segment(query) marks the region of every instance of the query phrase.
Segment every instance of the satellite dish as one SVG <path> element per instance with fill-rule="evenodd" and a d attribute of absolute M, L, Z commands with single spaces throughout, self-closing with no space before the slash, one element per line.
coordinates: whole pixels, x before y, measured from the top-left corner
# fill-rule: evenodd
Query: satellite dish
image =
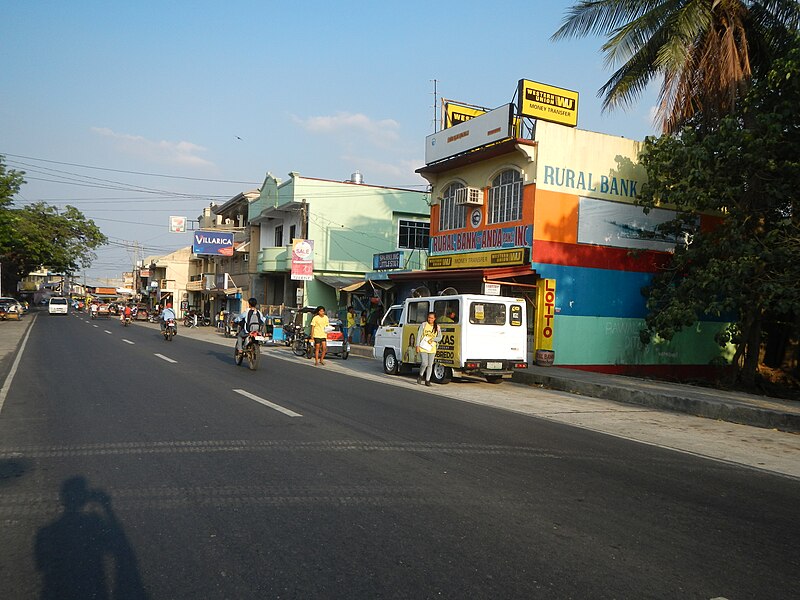
<path fill-rule="evenodd" d="M 417 298 L 430 296 L 431 294 L 430 290 L 425 286 L 419 286 L 412 291 L 412 297 Z"/>
<path fill-rule="evenodd" d="M 457 295 L 458 291 L 453 287 L 448 287 L 446 288 L 440 292 L 439 296 Z"/>

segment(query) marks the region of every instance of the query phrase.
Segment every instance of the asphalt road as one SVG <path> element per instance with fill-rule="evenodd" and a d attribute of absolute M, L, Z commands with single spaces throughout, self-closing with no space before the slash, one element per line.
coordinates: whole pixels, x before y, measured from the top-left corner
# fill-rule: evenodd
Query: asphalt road
<path fill-rule="evenodd" d="M 0 416 L 0 598 L 708 598 L 788 598 L 797 595 L 800 481 L 743 468 L 427 393 L 425 388 L 387 385 L 299 362 L 271 359 L 268 349 L 257 372 L 233 365 L 232 350 L 179 336 L 168 344 L 152 328 L 42 314 L 34 326 Z"/>

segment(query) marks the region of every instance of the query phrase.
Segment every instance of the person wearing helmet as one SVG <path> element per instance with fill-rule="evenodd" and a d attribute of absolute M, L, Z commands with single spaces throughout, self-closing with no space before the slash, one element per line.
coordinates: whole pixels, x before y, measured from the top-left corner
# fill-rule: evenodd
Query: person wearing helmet
<path fill-rule="evenodd" d="M 171 303 L 167 303 L 165 308 L 162 311 L 160 315 L 160 327 L 162 332 L 165 330 L 167 321 L 172 320 L 176 320 L 176 316 Z"/>

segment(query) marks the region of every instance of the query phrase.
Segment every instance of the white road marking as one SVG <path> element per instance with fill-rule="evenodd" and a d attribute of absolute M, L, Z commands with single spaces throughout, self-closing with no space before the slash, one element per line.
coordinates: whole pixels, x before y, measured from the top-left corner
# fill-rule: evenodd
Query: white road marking
<path fill-rule="evenodd" d="M 250 393 L 241 389 L 234 389 L 233 391 L 239 394 L 275 410 L 292 417 L 302 417 L 302 415 L 291 410 L 278 405 Z"/>
<path fill-rule="evenodd" d="M 154 355 L 170 363 L 177 363 L 177 361 L 167 357 L 161 354 L 157 353 L 154 354 Z"/>
<path fill-rule="evenodd" d="M 34 323 L 38 315 L 34 315 L 29 326 L 22 343 L 4 383 L 0 391 L 0 413 L 1 411 L 15 374 L 19 365 Z"/>
<path fill-rule="evenodd" d="M 128 344 L 134 345 L 134 342 L 131 341 L 126 339 L 123 339 L 122 341 Z"/>
<path fill-rule="evenodd" d="M 93 327 L 98 328 L 99 326 L 95 324 L 93 324 Z"/>
<path fill-rule="evenodd" d="M 113 333 L 109 330 L 104 330 L 104 332 L 108 334 L 112 334 Z"/>

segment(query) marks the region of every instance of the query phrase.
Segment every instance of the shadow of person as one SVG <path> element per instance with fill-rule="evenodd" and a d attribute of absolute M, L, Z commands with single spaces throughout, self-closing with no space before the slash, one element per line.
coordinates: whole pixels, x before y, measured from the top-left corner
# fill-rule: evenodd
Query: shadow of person
<path fill-rule="evenodd" d="M 85 477 L 77 476 L 63 481 L 59 498 L 65 510 L 59 518 L 38 530 L 35 542 L 35 556 L 37 568 L 42 574 L 43 584 L 41 598 L 69 600 L 76 599 L 118 599 L 145 600 L 147 595 L 142 585 L 134 552 L 127 539 L 120 523 L 112 510 L 110 496 L 101 490 L 89 488 Z"/>

